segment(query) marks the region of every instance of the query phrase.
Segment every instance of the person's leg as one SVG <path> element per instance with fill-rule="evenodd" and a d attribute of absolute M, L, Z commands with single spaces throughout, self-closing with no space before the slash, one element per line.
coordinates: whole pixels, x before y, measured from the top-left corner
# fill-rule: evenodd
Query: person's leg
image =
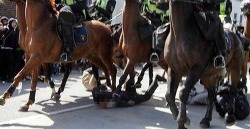
<path fill-rule="evenodd" d="M 61 27 L 63 38 L 62 37 L 63 47 L 63 52 L 61 56 L 61 60 L 66 61 L 70 61 L 71 59 L 71 54 L 73 50 L 74 44 L 73 26 L 73 24 L 76 22 L 75 17 L 70 7 L 68 6 L 63 6 L 65 7 L 61 8 L 58 19 Z"/>
<path fill-rule="evenodd" d="M 218 35 L 215 39 L 215 44 L 217 48 L 217 55 L 214 59 L 214 64 L 216 68 L 224 68 L 225 66 L 225 62 L 224 57 L 226 53 L 226 46 L 225 42 L 224 29 L 222 24 L 219 18 L 220 17 L 215 18 L 219 21 L 216 22 L 219 22 L 218 25 L 219 23 L 218 27 L 219 31 L 218 29 Z"/>
<path fill-rule="evenodd" d="M 155 79 L 152 83 L 147 90 L 144 95 L 137 94 L 134 99 L 135 104 L 141 103 L 146 101 L 150 99 L 157 88 L 158 86 L 158 77 L 160 77 L 156 75 Z"/>

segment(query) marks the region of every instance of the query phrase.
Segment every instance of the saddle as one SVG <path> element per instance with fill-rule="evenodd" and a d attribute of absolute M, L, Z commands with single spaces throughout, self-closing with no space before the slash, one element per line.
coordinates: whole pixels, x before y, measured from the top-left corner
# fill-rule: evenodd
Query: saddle
<path fill-rule="evenodd" d="M 87 42 L 88 40 L 88 33 L 86 28 L 84 24 L 80 23 L 79 24 L 75 24 L 73 27 L 74 35 L 74 43 L 77 44 L 82 44 Z M 58 38 L 62 41 L 63 37 L 61 26 L 57 21 L 56 28 L 56 30 Z"/>

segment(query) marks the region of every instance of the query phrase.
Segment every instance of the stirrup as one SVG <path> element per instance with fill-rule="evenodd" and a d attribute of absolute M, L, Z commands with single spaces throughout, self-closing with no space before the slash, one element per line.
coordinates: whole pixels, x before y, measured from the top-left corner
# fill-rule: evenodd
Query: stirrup
<path fill-rule="evenodd" d="M 159 61 L 159 57 L 157 53 L 155 52 L 153 52 L 150 57 L 150 62 L 154 63 L 158 63 Z"/>
<path fill-rule="evenodd" d="M 225 68 L 225 61 L 224 57 L 220 54 L 221 55 L 217 55 L 214 59 L 214 67 L 218 69 L 223 68 Z M 219 60 L 219 61 L 218 62 L 218 60 Z"/>
<path fill-rule="evenodd" d="M 65 52 L 61 54 L 61 61 L 65 62 L 69 61 L 69 60 L 68 56 L 66 52 Z"/>

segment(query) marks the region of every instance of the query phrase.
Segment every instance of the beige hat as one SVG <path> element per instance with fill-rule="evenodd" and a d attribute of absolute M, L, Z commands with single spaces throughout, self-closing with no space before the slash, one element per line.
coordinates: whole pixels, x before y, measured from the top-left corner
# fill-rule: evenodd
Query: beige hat
<path fill-rule="evenodd" d="M 92 91 L 95 86 L 96 88 L 96 84 L 97 86 L 96 80 L 93 74 L 88 73 L 90 72 L 84 71 L 83 74 L 82 79 L 82 83 L 85 87 L 87 91 Z"/>

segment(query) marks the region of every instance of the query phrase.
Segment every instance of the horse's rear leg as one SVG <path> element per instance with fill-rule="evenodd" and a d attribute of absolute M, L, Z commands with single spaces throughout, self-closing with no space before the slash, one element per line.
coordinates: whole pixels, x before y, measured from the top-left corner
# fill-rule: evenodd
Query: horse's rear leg
<path fill-rule="evenodd" d="M 105 75 L 107 85 L 111 87 L 111 84 L 108 71 L 106 67 L 100 58 L 96 57 L 91 57 L 93 58 L 88 58 L 89 61 L 95 65 L 101 68 L 103 71 Z M 97 85 L 98 87 L 101 85 Z M 99 75 L 98 76 L 99 78 Z"/>
<path fill-rule="evenodd" d="M 136 81 L 135 86 L 137 88 L 141 88 L 141 82 L 144 76 L 145 71 L 148 69 L 149 69 L 149 85 L 152 83 L 153 79 L 152 80 L 153 76 L 153 64 L 148 62 L 144 64 L 140 74 L 139 75 L 137 79 L 137 83 Z"/>
<path fill-rule="evenodd" d="M 44 73 L 46 79 L 47 79 L 50 86 L 52 90 L 51 99 L 53 97 L 56 92 L 55 89 L 55 85 L 51 76 L 52 76 L 52 69 L 50 65 L 52 64 L 48 63 L 45 63 L 43 64 L 42 65 L 42 66 Z"/>
<path fill-rule="evenodd" d="M 66 69 L 64 73 L 64 74 L 60 87 L 59 87 L 57 92 L 52 96 L 51 97 L 55 96 L 54 97 L 55 100 L 59 100 L 61 96 L 60 93 L 64 91 L 66 84 L 68 78 L 71 72 L 73 67 L 74 67 L 75 64 L 73 63 L 64 63 L 63 66 L 64 64 Z"/>
<path fill-rule="evenodd" d="M 113 61 L 111 56 L 110 58 L 103 56 L 105 55 L 101 56 L 101 59 L 104 64 L 106 67 L 108 71 L 109 75 L 111 75 L 112 83 L 111 87 L 113 91 L 114 89 L 115 91 L 116 85 L 116 76 L 117 70 L 115 66 L 113 65 Z"/>
<path fill-rule="evenodd" d="M 241 75 L 243 84 L 246 86 L 247 82 L 247 67 L 249 66 L 247 66 L 249 58 L 249 52 L 244 51 L 245 55 L 244 53 L 244 58 L 242 68 L 242 74 Z"/>
<path fill-rule="evenodd" d="M 28 111 L 30 105 L 32 105 L 35 101 L 36 88 L 38 79 L 38 75 L 39 71 L 38 73 L 40 67 L 39 66 L 35 66 L 32 72 L 32 78 L 30 86 L 30 93 L 28 101 L 22 106 L 20 107 L 19 111 L 23 111 L 24 112 Z"/>
<path fill-rule="evenodd" d="M 10 86 L 1 96 L 0 101 L 0 105 L 4 105 L 5 103 L 5 99 L 10 98 L 14 92 L 20 81 L 21 82 L 24 78 L 24 77 L 30 73 L 33 69 L 34 67 L 39 65 L 39 61 L 38 63 L 39 60 L 35 59 L 35 57 L 31 57 L 22 69 L 15 77 L 13 82 Z"/>
<path fill-rule="evenodd" d="M 210 126 L 210 122 L 212 119 L 212 114 L 214 102 L 216 98 L 216 94 L 215 89 L 216 85 L 220 84 L 219 83 L 214 81 L 214 79 L 208 78 L 203 78 L 202 81 L 203 84 L 207 90 L 208 94 L 208 99 L 207 110 L 204 118 L 201 120 L 200 125 L 201 128 L 209 128 Z"/>
<path fill-rule="evenodd" d="M 168 76 L 169 80 L 167 86 L 167 91 L 165 96 L 168 103 L 174 119 L 178 119 L 177 118 L 179 112 L 175 102 L 176 91 L 177 91 L 179 83 L 181 79 L 181 76 L 177 75 L 175 72 L 170 69 L 168 71 Z"/>

